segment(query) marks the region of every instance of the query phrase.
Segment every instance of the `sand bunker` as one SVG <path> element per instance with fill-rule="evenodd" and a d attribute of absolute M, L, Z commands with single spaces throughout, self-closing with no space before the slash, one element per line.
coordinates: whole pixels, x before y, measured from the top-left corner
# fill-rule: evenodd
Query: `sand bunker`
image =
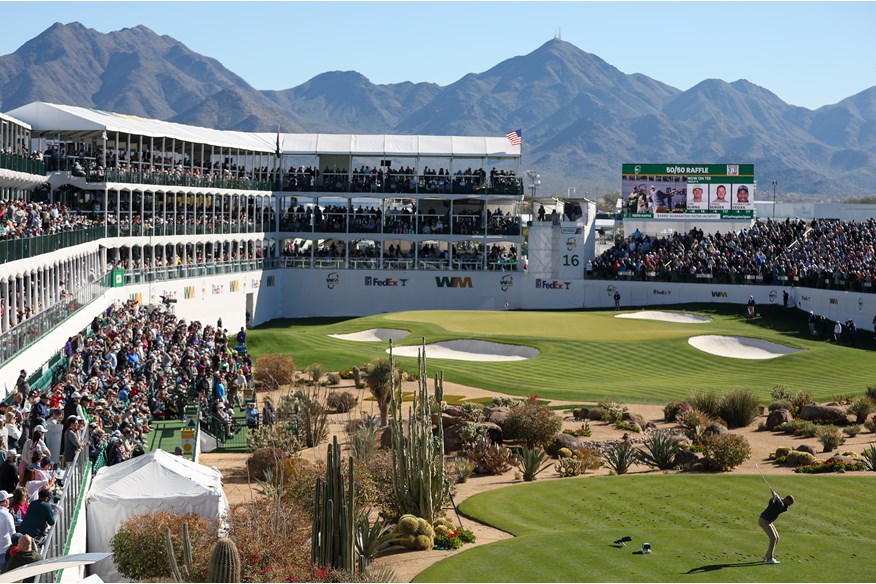
<path fill-rule="evenodd" d="M 712 335 L 691 337 L 688 341 L 690 345 L 702 351 L 719 356 L 743 359 L 770 359 L 802 351 L 802 349 L 796 349 L 760 339 L 744 337 L 736 337 Z"/>
<path fill-rule="evenodd" d="M 426 345 L 426 353 L 427 359 L 448 359 L 468 361 L 516 361 L 529 359 L 537 356 L 540 351 L 531 347 L 515 345 L 510 345 L 478 340 L 457 340 L 435 343 Z M 394 354 L 400 356 L 416 357 L 420 345 L 413 345 L 393 348 Z"/>
<path fill-rule="evenodd" d="M 662 311 L 638 311 L 640 312 L 622 314 L 616 315 L 617 318 L 642 319 L 691 324 L 695 324 L 711 322 L 711 319 L 707 317 L 686 313 Z"/>
<path fill-rule="evenodd" d="M 370 329 L 354 333 L 344 334 L 335 334 L 329 335 L 330 337 L 343 340 L 359 342 L 383 342 L 391 340 L 396 341 L 409 336 L 410 332 L 405 330 L 397 329 L 392 329 L 378 328 L 376 329 Z"/>

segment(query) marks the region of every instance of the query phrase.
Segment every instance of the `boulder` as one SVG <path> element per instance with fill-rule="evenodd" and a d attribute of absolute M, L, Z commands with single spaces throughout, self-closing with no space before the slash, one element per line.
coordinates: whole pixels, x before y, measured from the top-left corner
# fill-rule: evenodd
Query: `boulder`
<path fill-rule="evenodd" d="M 624 412 L 621 417 L 621 421 L 636 424 L 641 428 L 645 426 L 645 420 L 641 415 L 630 412 Z"/>
<path fill-rule="evenodd" d="M 862 461 L 857 457 L 839 454 L 829 457 L 826 462 L 841 462 L 847 464 L 854 464 Z"/>
<path fill-rule="evenodd" d="M 503 406 L 484 408 L 484 417 L 486 421 L 496 424 L 501 427 L 510 416 L 512 412 L 511 408 Z"/>
<path fill-rule="evenodd" d="M 813 457 L 816 453 L 815 449 L 813 447 L 806 444 L 801 444 L 796 447 L 795 450 L 801 452 L 805 452 L 813 455 Z"/>
<path fill-rule="evenodd" d="M 583 421 L 588 419 L 589 408 L 582 408 L 573 410 L 573 416 L 576 421 Z"/>
<path fill-rule="evenodd" d="M 444 429 L 444 449 L 445 453 L 457 451 L 461 449 L 462 445 L 461 432 L 465 425 L 463 424 L 457 424 Z"/>
<path fill-rule="evenodd" d="M 461 419 L 448 414 L 446 412 L 441 414 L 441 421 L 443 428 L 447 429 L 449 427 L 461 423 Z"/>
<path fill-rule="evenodd" d="M 777 409 L 770 412 L 767 418 L 766 425 L 767 430 L 772 431 L 781 424 L 793 421 L 793 417 L 788 409 Z"/>
<path fill-rule="evenodd" d="M 567 448 L 572 451 L 576 449 L 584 447 L 584 442 L 578 437 L 563 433 L 559 433 L 554 439 L 553 443 L 547 448 L 547 452 L 552 456 L 556 456 L 558 452 L 561 448 Z"/>
<path fill-rule="evenodd" d="M 699 456 L 695 452 L 688 450 L 685 450 L 678 452 L 675 459 L 676 465 L 682 466 L 683 468 L 687 468 L 691 465 L 699 460 Z"/>
<path fill-rule="evenodd" d="M 480 422 L 479 425 L 486 428 L 487 432 L 487 435 L 492 442 L 496 444 L 503 444 L 503 431 L 502 427 L 497 424 L 490 422 Z"/>
<path fill-rule="evenodd" d="M 709 436 L 727 434 L 728 430 L 725 425 L 715 422 L 709 424 L 704 428 L 703 433 L 705 436 Z"/>
<path fill-rule="evenodd" d="M 807 404 L 801 408 L 798 417 L 804 420 L 821 420 L 833 422 L 847 422 L 847 416 L 844 410 L 837 406 L 833 406 L 814 404 Z"/>
<path fill-rule="evenodd" d="M 381 448 L 386 449 L 392 448 L 392 430 L 390 425 L 377 432 L 380 432 L 380 442 Z"/>

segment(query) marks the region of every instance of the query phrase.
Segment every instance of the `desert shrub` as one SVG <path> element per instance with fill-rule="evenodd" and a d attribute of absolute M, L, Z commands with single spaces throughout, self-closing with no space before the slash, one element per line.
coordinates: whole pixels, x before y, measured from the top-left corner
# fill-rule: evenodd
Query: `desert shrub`
<path fill-rule="evenodd" d="M 852 402 L 852 398 L 847 394 L 833 394 L 831 400 L 832 402 L 839 406 L 844 405 L 850 405 Z"/>
<path fill-rule="evenodd" d="M 296 369 L 294 361 L 290 356 L 272 354 L 274 355 L 263 355 L 257 358 L 253 366 L 253 379 L 258 384 L 269 391 L 277 389 L 280 385 L 291 385 L 294 381 L 294 377 Z"/>
<path fill-rule="evenodd" d="M 799 413 L 803 406 L 813 403 L 813 399 L 810 393 L 806 391 L 800 391 L 792 396 L 791 403 L 791 414 L 795 417 L 799 415 Z"/>
<path fill-rule="evenodd" d="M 608 468 L 615 474 L 620 475 L 625 474 L 632 465 L 636 462 L 638 457 L 636 449 L 634 449 L 631 443 L 627 441 L 621 441 L 605 449 L 602 455 L 603 459 L 603 465 Z"/>
<path fill-rule="evenodd" d="M 523 475 L 523 480 L 528 482 L 536 480 L 536 476 L 546 469 L 550 463 L 550 459 L 546 452 L 540 448 L 522 448 L 519 453 L 517 464 Z"/>
<path fill-rule="evenodd" d="M 671 401 L 664 406 L 663 410 L 665 422 L 674 422 L 678 413 L 683 410 L 689 407 L 685 402 L 681 401 Z"/>
<path fill-rule="evenodd" d="M 710 417 L 696 408 L 692 407 L 691 408 L 681 411 L 676 418 L 676 422 L 683 430 L 688 439 L 695 443 L 702 443 L 704 438 L 703 433 L 705 429 L 711 422 Z"/>
<path fill-rule="evenodd" d="M 297 414 L 299 422 L 299 438 L 305 447 L 315 447 L 327 437 L 328 431 L 328 418 L 330 410 L 326 402 L 326 395 L 316 386 L 311 386 L 295 392 L 293 399 L 295 403 L 292 408 Z"/>
<path fill-rule="evenodd" d="M 871 418 L 864 422 L 864 426 L 872 433 L 876 433 L 876 414 L 874 414 Z"/>
<path fill-rule="evenodd" d="M 871 444 L 869 448 L 863 450 L 861 454 L 862 459 L 864 463 L 868 470 L 872 471 L 876 471 L 876 446 Z"/>
<path fill-rule="evenodd" d="M 217 524 L 195 513 L 183 514 L 175 514 L 165 511 L 159 512 L 133 516 L 122 523 L 117 533 L 111 538 L 109 546 L 119 572 L 128 578 L 135 580 L 170 578 L 171 573 L 165 549 L 164 536 L 165 527 L 170 529 L 175 554 L 179 564 L 183 565 L 183 525 L 187 523 L 192 553 L 192 565 L 191 582 L 206 581 L 208 567 L 213 545 L 218 538 Z"/>
<path fill-rule="evenodd" d="M 673 469 L 676 465 L 675 460 L 681 449 L 678 443 L 673 436 L 665 432 L 655 432 L 649 439 L 645 441 L 639 451 L 638 456 L 640 461 L 650 467 L 665 470 Z"/>
<path fill-rule="evenodd" d="M 561 456 L 555 464 L 555 471 L 562 477 L 571 477 L 578 476 L 585 471 L 584 465 L 582 461 L 576 457 L 572 456 Z"/>
<path fill-rule="evenodd" d="M 855 424 L 863 424 L 868 416 L 876 410 L 876 402 L 866 396 L 860 397 L 853 401 L 849 407 L 847 413 L 855 416 Z"/>
<path fill-rule="evenodd" d="M 389 451 L 378 451 L 364 466 L 376 489 L 373 506 L 377 508 L 383 517 L 397 517 L 403 513 L 395 498 L 393 483 L 393 465 L 392 456 Z"/>
<path fill-rule="evenodd" d="M 503 437 L 514 440 L 522 440 L 528 448 L 541 447 L 547 447 L 562 428 L 562 419 L 546 406 L 541 404 L 533 397 L 527 403 L 514 407 L 503 428 Z"/>
<path fill-rule="evenodd" d="M 457 476 L 457 483 L 465 483 L 469 477 L 475 471 L 475 464 L 470 460 L 461 456 L 455 458 L 453 463 Z"/>
<path fill-rule="evenodd" d="M 461 442 L 464 443 L 470 442 L 483 437 L 487 437 L 488 433 L 488 426 L 484 424 L 469 421 L 463 424 L 459 434 Z"/>
<path fill-rule="evenodd" d="M 489 438 L 484 437 L 464 445 L 460 455 L 474 463 L 476 472 L 498 475 L 510 470 L 516 462 L 516 458 L 511 450 L 503 445 L 494 444 Z"/>
<path fill-rule="evenodd" d="M 321 379 L 325 372 L 324 368 L 321 364 L 317 363 L 312 363 L 306 367 L 304 371 L 310 379 L 312 383 L 319 384 Z"/>
<path fill-rule="evenodd" d="M 281 422 L 268 426 L 263 425 L 256 429 L 250 429 L 247 433 L 247 451 L 252 452 L 264 448 L 277 448 L 290 454 L 296 453 L 301 450 L 301 444 L 293 426 L 288 423 Z"/>
<path fill-rule="evenodd" d="M 391 399 L 391 388 L 393 384 L 397 389 L 401 387 L 402 371 L 396 366 L 393 371 L 389 357 L 378 357 L 369 362 L 365 369 L 363 380 L 376 400 L 378 405 L 382 426 L 387 424 L 389 407 Z"/>
<path fill-rule="evenodd" d="M 246 462 L 247 471 L 249 476 L 255 480 L 267 480 L 266 471 L 275 469 L 278 464 L 288 456 L 286 451 L 276 447 L 272 448 L 267 447 L 265 448 L 260 448 L 252 452 Z"/>
<path fill-rule="evenodd" d="M 340 379 L 347 380 L 353 380 L 353 373 L 352 368 L 346 368 L 338 371 L 338 375 Z"/>
<path fill-rule="evenodd" d="M 333 392 L 329 393 L 326 399 L 326 405 L 338 413 L 346 413 L 353 409 L 358 403 L 358 398 L 351 393 L 346 391 L 342 392 Z"/>
<path fill-rule="evenodd" d="M 866 390 L 866 396 L 875 401 L 876 401 L 876 386 L 868 386 Z"/>
<path fill-rule="evenodd" d="M 707 437 L 704 443 L 703 457 L 708 466 L 714 470 L 725 471 L 732 469 L 751 457 L 751 448 L 749 443 L 743 436 L 727 433 L 728 434 L 715 435 Z"/>
<path fill-rule="evenodd" d="M 598 450 L 588 447 L 574 448 L 573 455 L 581 462 L 583 469 L 583 473 L 589 470 L 596 470 L 602 467 L 602 455 Z"/>
<path fill-rule="evenodd" d="M 522 405 L 526 402 L 521 399 L 501 396 L 497 396 L 492 398 L 492 406 L 497 407 L 507 407 L 512 408 Z"/>
<path fill-rule="evenodd" d="M 794 392 L 793 392 L 784 385 L 776 385 L 770 392 L 770 397 L 775 401 L 786 401 L 790 402 L 794 396 Z"/>
<path fill-rule="evenodd" d="M 836 426 L 830 425 L 817 426 L 817 437 L 823 448 L 823 452 L 831 452 L 846 441 L 842 433 Z"/>
<path fill-rule="evenodd" d="M 698 410 L 713 419 L 720 417 L 720 409 L 722 398 L 717 394 L 697 391 L 690 394 L 686 401 L 690 404 L 691 408 Z"/>
<path fill-rule="evenodd" d="M 334 372 L 331 372 L 326 375 L 326 378 L 328 385 L 335 386 L 340 384 L 341 378 L 339 374 Z"/>
<path fill-rule="evenodd" d="M 642 433 L 642 428 L 637 424 L 621 421 L 615 423 L 616 429 L 623 430 L 629 432 Z"/>
<path fill-rule="evenodd" d="M 790 433 L 800 437 L 811 438 L 816 436 L 818 427 L 814 422 L 806 420 L 794 420 L 786 425 L 790 429 Z"/>
<path fill-rule="evenodd" d="M 719 404 L 717 416 L 724 420 L 729 429 L 745 427 L 752 423 L 759 414 L 760 404 L 756 395 L 750 391 L 746 390 L 733 390 L 723 395 Z"/>
<path fill-rule="evenodd" d="M 291 505 L 300 505 L 303 511 L 310 516 L 312 510 L 317 478 L 324 477 L 325 473 L 325 467 L 322 461 L 314 463 L 299 457 L 290 457 L 283 460 L 282 463 L 267 472 L 266 480 L 262 485 L 267 495 L 276 495 Z M 268 485 L 274 488 L 269 490 Z"/>
<path fill-rule="evenodd" d="M 241 582 L 275 582 L 316 581 L 309 566 L 310 554 L 311 520 L 302 508 L 279 501 L 259 497 L 245 503 L 232 506 L 229 518 L 229 536 L 237 545 L 241 561 Z"/>
<path fill-rule="evenodd" d="M 854 438 L 859 432 L 860 434 L 861 429 L 860 425 L 855 424 L 850 426 L 844 427 L 842 430 L 843 433 L 852 438 Z"/>
<path fill-rule="evenodd" d="M 352 435 L 350 444 L 351 448 L 351 452 L 356 462 L 367 464 L 379 449 L 379 445 L 377 429 L 372 426 L 361 423 Z"/>
<path fill-rule="evenodd" d="M 771 402 L 768 406 L 768 411 L 771 412 L 780 409 L 785 409 L 790 411 L 792 407 L 791 402 L 787 400 L 780 400 Z"/>
<path fill-rule="evenodd" d="M 612 401 L 603 400 L 599 402 L 598 407 L 603 411 L 602 420 L 611 423 L 616 423 L 621 421 L 623 414 L 629 411 L 627 407 Z"/>
<path fill-rule="evenodd" d="M 463 402 L 456 407 L 462 412 L 463 419 L 470 422 L 478 422 L 482 420 L 483 414 L 483 407 L 479 404 L 475 402 Z"/>

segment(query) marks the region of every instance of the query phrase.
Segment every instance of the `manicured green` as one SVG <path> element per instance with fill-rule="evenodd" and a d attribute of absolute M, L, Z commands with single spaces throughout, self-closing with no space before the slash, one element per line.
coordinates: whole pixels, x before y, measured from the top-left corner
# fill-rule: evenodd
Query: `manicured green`
<path fill-rule="evenodd" d="M 609 477 L 586 477 L 516 485 L 476 495 L 460 505 L 464 514 L 513 534 L 514 538 L 467 550 L 432 565 L 415 578 L 417 582 L 870 582 L 876 573 L 876 531 L 871 527 L 876 511 L 876 499 L 861 494 L 873 492 L 875 476 L 871 473 L 840 476 L 775 476 L 769 480 L 781 494 L 793 494 L 797 501 L 776 523 L 781 538 L 776 553 L 781 565 L 761 564 L 769 540 L 756 523 L 770 496 L 759 475 L 654 475 Z M 612 547 L 612 542 L 626 535 L 633 539 L 625 548 Z M 652 555 L 639 554 L 643 542 L 652 543 Z"/>
<path fill-rule="evenodd" d="M 534 359 L 514 362 L 475 362 L 429 359 L 429 371 L 445 370 L 445 380 L 521 396 L 536 393 L 545 398 L 594 402 L 606 398 L 619 401 L 660 404 L 685 397 L 692 390 L 721 392 L 737 388 L 753 390 L 765 403 L 772 387 L 780 383 L 794 390 L 809 390 L 817 400 L 826 401 L 838 393 L 859 394 L 876 383 L 876 362 L 871 334 L 861 329 L 857 349 L 809 338 L 805 312 L 769 306 L 761 307 L 762 318 L 747 320 L 742 306 L 707 304 L 658 308 L 662 310 L 685 310 L 714 319 L 708 324 L 687 324 L 615 318 L 611 311 L 565 311 L 555 312 L 423 311 L 395 313 L 352 319 L 275 320 L 252 331 L 248 340 L 253 355 L 281 352 L 291 354 L 300 369 L 315 361 L 335 370 L 361 365 L 384 353 L 389 343 L 367 343 L 338 340 L 327 336 L 376 328 L 406 329 L 413 333 L 396 345 L 417 345 L 424 336 L 428 343 L 458 339 L 478 339 L 537 347 L 541 353 Z M 755 361 L 709 355 L 688 345 L 688 337 L 706 334 L 756 337 L 805 351 L 771 360 Z M 416 358 L 396 358 L 402 366 L 413 372 Z"/>

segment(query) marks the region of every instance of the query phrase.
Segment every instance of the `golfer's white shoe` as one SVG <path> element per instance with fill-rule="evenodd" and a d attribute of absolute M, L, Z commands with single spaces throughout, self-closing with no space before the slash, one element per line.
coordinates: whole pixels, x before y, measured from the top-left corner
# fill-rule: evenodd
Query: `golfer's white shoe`
<path fill-rule="evenodd" d="M 766 564 L 780 564 L 780 562 L 779 560 L 775 558 L 770 558 L 772 559 L 767 559 L 763 562 Z"/>

